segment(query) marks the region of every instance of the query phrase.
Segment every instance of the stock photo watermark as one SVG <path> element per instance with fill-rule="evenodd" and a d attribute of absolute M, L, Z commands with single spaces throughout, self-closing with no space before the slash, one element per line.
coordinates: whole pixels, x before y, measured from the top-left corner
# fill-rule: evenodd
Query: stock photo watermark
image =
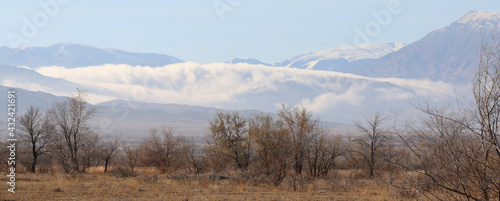
<path fill-rule="evenodd" d="M 126 101 L 122 103 L 126 105 L 123 107 L 119 107 L 120 102 L 116 101 L 112 103 L 111 108 L 111 112 L 119 115 L 117 120 L 124 120 L 130 116 L 131 110 L 138 108 L 139 104 L 136 102 L 141 102 L 147 99 L 147 93 L 146 89 L 157 88 L 158 84 L 156 80 L 151 81 L 152 73 L 151 76 L 146 78 L 143 82 L 141 86 L 136 86 L 131 89 L 130 94 L 122 94 L 121 99 Z M 99 125 L 99 129 L 102 134 L 110 135 L 117 131 L 117 127 L 111 118 L 105 118 L 100 120 Z"/>
<path fill-rule="evenodd" d="M 22 25 L 20 31 L 16 32 L 10 32 L 6 35 L 12 47 L 16 48 L 29 43 L 29 40 L 33 39 L 38 33 L 40 29 L 48 25 L 51 19 L 55 17 L 60 12 L 61 6 L 66 4 L 71 0 L 39 0 L 38 2 L 39 10 L 34 13 L 29 17 L 21 17 Z"/>
<path fill-rule="evenodd" d="M 339 47 L 345 47 L 356 46 L 364 44 L 371 43 L 372 39 L 380 35 L 383 29 L 387 27 L 392 23 L 393 17 L 403 12 L 405 7 L 402 4 L 405 2 L 411 2 L 414 0 L 404 0 L 403 2 L 400 0 L 390 0 L 383 9 L 377 10 L 372 10 L 370 13 L 371 19 L 367 22 L 360 28 L 359 26 L 355 26 L 354 29 L 355 32 L 352 45 L 344 42 L 339 45 Z"/>
<path fill-rule="evenodd" d="M 16 128 L 16 94 L 15 90 L 9 90 L 7 94 L 7 116 L 8 114 L 7 125 L 8 134 L 7 143 L 8 143 L 7 147 L 9 151 L 7 162 L 9 166 L 8 170 L 9 174 L 7 175 L 8 179 L 7 185 L 9 186 L 8 191 L 15 194 L 16 180 L 16 145 L 17 139 L 15 130 Z"/>
<path fill-rule="evenodd" d="M 225 17 L 225 15 L 229 12 L 233 12 L 235 8 L 239 6 L 243 1 L 244 0 L 216 0 L 212 2 L 214 10 L 215 10 L 221 22 L 222 21 L 223 21 Z"/>

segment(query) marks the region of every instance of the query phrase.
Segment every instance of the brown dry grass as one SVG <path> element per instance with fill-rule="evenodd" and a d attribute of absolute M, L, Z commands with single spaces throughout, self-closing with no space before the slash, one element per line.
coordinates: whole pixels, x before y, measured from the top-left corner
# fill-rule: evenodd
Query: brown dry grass
<path fill-rule="evenodd" d="M 17 173 L 16 194 L 7 192 L 6 176 L 1 178 L 3 189 L 0 190 L 0 200 L 131 200 L 403 200 L 394 196 L 389 186 L 380 184 L 375 181 L 361 178 L 352 178 L 352 174 L 347 171 L 339 171 L 335 180 L 317 180 L 307 184 L 299 191 L 294 192 L 284 183 L 280 188 L 262 184 L 258 185 L 252 185 L 230 179 L 215 181 L 203 178 L 179 180 L 167 175 L 158 175 L 154 169 L 139 169 L 140 176 L 135 177 L 119 178 L 110 174 L 104 174 L 102 168 L 89 169 L 88 174 L 80 174 L 74 175 L 58 173 L 37 174 L 27 173 Z"/>

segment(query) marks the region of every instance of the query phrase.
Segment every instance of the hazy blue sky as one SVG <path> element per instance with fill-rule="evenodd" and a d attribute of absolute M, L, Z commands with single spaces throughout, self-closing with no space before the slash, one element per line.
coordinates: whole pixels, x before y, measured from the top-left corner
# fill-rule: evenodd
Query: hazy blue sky
<path fill-rule="evenodd" d="M 500 1 L 496 0 L 352 0 L 211 0 L 147 0 L 143 1 L 133 0 L 81 0 L 61 1 L 60 8 L 53 13 L 54 7 L 49 5 L 49 11 L 45 11 L 37 2 L 55 2 L 56 0 L 18 0 L 14 1 L 3 1 L 0 7 L 0 17 L 2 21 L 0 28 L 0 46 L 14 46 L 10 39 L 14 35 L 27 39 L 19 46 L 43 46 L 56 42 L 68 42 L 86 44 L 99 47 L 110 47 L 129 51 L 162 53 L 174 56 L 183 60 L 204 63 L 224 61 L 234 57 L 253 57 L 269 63 L 277 62 L 308 51 L 314 51 L 331 48 L 344 44 L 355 44 L 356 27 L 363 31 L 367 25 L 380 26 L 380 31 L 372 26 L 372 34 L 367 38 L 372 42 L 402 42 L 408 44 L 421 38 L 431 31 L 446 26 L 472 10 L 495 12 L 500 11 Z M 392 15 L 389 23 L 381 25 L 371 13 L 383 13 L 386 11 Z M 23 30 L 27 25 L 26 20 L 38 30 L 23 34 Z M 397 13 L 387 9 L 396 2 Z"/>

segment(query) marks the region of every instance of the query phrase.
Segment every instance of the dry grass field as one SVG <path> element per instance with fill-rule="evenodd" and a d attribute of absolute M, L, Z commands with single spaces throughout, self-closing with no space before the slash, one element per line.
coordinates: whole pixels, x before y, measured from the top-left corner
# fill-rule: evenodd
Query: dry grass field
<path fill-rule="evenodd" d="M 1 178 L 3 188 L 0 192 L 0 200 L 40 200 L 44 201 L 53 200 L 158 200 L 405 200 L 398 197 L 389 186 L 378 183 L 374 180 L 358 178 L 352 179 L 352 173 L 338 171 L 336 179 L 318 179 L 303 185 L 299 191 L 292 191 L 288 184 L 284 183 L 279 188 L 264 184 L 256 184 L 230 179 L 215 179 L 209 175 L 193 175 L 157 174 L 153 169 L 140 169 L 137 177 L 120 177 L 110 173 L 104 174 L 101 168 L 92 169 L 86 174 L 77 174 L 47 173 L 43 174 L 23 173 L 17 173 L 16 194 L 7 192 L 6 176 Z"/>

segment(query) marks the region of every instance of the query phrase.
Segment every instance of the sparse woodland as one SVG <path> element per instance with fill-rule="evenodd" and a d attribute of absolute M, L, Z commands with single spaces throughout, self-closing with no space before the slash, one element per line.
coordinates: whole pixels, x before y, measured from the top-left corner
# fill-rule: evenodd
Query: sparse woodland
<path fill-rule="evenodd" d="M 264 114 L 243 115 L 237 112 L 219 112 L 209 122 L 208 134 L 202 138 L 185 137 L 168 127 L 151 128 L 148 136 L 136 143 L 125 143 L 119 136 L 100 136 L 88 122 L 100 109 L 87 104 L 86 92 L 79 90 L 65 101 L 56 103 L 46 112 L 33 107 L 19 117 L 18 173 L 45 178 L 49 175 L 57 175 L 78 182 L 95 179 L 92 175 L 103 174 L 111 181 L 135 178 L 133 188 L 143 189 L 136 192 L 149 194 L 148 188 L 158 190 L 147 199 L 209 199 L 238 199 L 289 200 L 296 196 L 300 199 L 353 199 L 434 200 L 500 200 L 500 46 L 493 39 L 493 43 L 484 43 L 481 50 L 481 58 L 472 85 L 473 102 L 458 100 L 456 105 L 448 106 L 421 104 L 416 107 L 421 111 L 417 116 L 391 115 L 380 113 L 366 115 L 364 120 L 353 122 L 360 134 L 349 136 L 333 133 L 322 125 L 319 118 L 302 106 L 289 107 L 284 105 L 274 115 Z M 195 196 L 181 189 L 179 197 L 161 197 L 162 193 L 173 186 L 180 186 L 201 192 Z M 239 191 L 234 189 L 254 191 L 254 195 L 239 194 L 239 198 L 232 197 L 226 192 Z M 205 192 L 201 187 L 220 185 L 227 190 Z M 51 188 L 51 193 L 73 191 L 60 186 Z M 20 181 L 20 193 L 30 191 L 22 183 L 31 181 L 26 178 Z M 7 158 L 8 151 L 3 143 L 0 157 Z M 356 193 L 360 189 L 371 189 L 370 194 Z M 274 194 L 264 189 L 276 189 Z M 261 192 L 263 197 L 257 196 Z"/>

